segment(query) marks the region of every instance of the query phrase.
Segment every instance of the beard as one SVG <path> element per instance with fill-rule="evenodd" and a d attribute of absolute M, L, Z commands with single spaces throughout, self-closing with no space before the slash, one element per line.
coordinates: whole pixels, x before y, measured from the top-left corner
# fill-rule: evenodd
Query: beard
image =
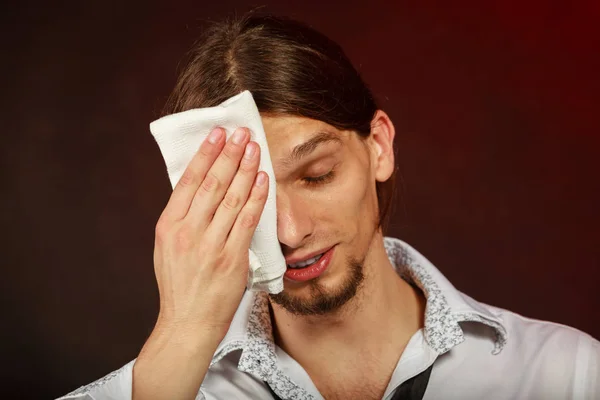
<path fill-rule="evenodd" d="M 268 294 L 271 300 L 282 307 L 290 313 L 299 316 L 323 315 L 340 310 L 343 306 L 356 296 L 364 281 L 364 260 L 358 260 L 349 256 L 348 262 L 348 274 L 342 284 L 335 288 L 327 288 L 320 282 L 320 278 L 314 279 L 308 282 L 310 294 L 310 298 L 307 299 L 292 295 L 284 291 L 278 294 Z"/>

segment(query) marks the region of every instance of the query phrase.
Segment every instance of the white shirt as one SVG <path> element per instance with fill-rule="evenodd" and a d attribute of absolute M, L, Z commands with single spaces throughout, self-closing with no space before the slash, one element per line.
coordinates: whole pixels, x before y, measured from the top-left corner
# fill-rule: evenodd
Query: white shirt
<path fill-rule="evenodd" d="M 516 399 L 574 399 L 600 399 L 600 342 L 580 331 L 560 324 L 530 319 L 509 311 L 480 303 L 459 291 L 424 257 L 409 245 L 397 239 L 385 237 L 384 243 L 389 258 L 400 277 L 420 287 L 427 299 L 424 327 L 413 335 L 401 356 L 382 399 L 390 399 L 397 387 L 407 380 L 423 371 L 435 362 L 423 400 Z M 267 294 L 246 291 L 228 332 L 216 351 L 196 399 L 272 399 L 266 381 L 281 399 L 323 399 L 307 373 L 297 362 L 274 343 Z M 120 369 L 93 383 L 60 398 L 82 400 L 131 399 L 133 360 Z"/>

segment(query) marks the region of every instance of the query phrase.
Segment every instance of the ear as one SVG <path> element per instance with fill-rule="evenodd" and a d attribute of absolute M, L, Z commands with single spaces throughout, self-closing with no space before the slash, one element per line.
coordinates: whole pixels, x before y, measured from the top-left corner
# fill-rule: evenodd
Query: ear
<path fill-rule="evenodd" d="M 371 124 L 371 134 L 368 141 L 371 152 L 371 162 L 376 180 L 382 182 L 388 180 L 394 171 L 395 165 L 395 160 L 393 144 L 395 133 L 395 129 L 393 124 L 389 117 L 384 111 L 378 109 L 373 118 Z"/>

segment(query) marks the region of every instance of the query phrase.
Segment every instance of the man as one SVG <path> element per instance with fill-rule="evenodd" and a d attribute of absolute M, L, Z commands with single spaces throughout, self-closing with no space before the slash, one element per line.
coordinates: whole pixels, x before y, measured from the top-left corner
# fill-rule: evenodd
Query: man
<path fill-rule="evenodd" d="M 268 175 L 258 171 L 260 150 L 243 127 L 227 142 L 222 128 L 215 129 L 189 165 L 157 223 L 154 260 L 161 301 L 157 324 L 137 359 L 109 375 L 62 398 L 81 399 L 382 399 L 592 399 L 600 397 L 600 343 L 586 334 L 561 325 L 528 319 L 506 310 L 482 304 L 455 289 L 433 265 L 407 243 L 384 236 L 394 179 L 394 126 L 337 44 L 302 24 L 275 17 L 248 17 L 215 25 L 196 46 L 167 106 L 167 113 L 215 105 L 244 90 L 250 90 L 261 114 L 277 183 L 278 237 L 288 265 L 282 294 L 244 292 L 248 268 L 248 246 L 266 200 Z"/>

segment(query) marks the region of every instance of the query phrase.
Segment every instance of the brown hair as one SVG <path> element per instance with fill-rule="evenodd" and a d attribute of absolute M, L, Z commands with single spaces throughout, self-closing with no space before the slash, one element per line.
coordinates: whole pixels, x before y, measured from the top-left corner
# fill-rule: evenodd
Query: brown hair
<path fill-rule="evenodd" d="M 353 130 L 363 139 L 370 135 L 372 119 L 378 108 L 371 92 L 338 44 L 306 25 L 287 18 L 271 16 L 258 16 L 249 14 L 241 18 L 215 23 L 205 32 L 189 53 L 189 60 L 182 72 L 164 110 L 164 114 L 170 114 L 190 109 L 215 106 L 244 90 L 249 90 L 252 94 L 260 113 L 289 114 L 323 121 L 341 130 Z M 387 182 L 376 182 L 380 218 L 378 225 L 385 233 L 389 220 L 389 211 L 394 199 L 396 168 Z"/>

